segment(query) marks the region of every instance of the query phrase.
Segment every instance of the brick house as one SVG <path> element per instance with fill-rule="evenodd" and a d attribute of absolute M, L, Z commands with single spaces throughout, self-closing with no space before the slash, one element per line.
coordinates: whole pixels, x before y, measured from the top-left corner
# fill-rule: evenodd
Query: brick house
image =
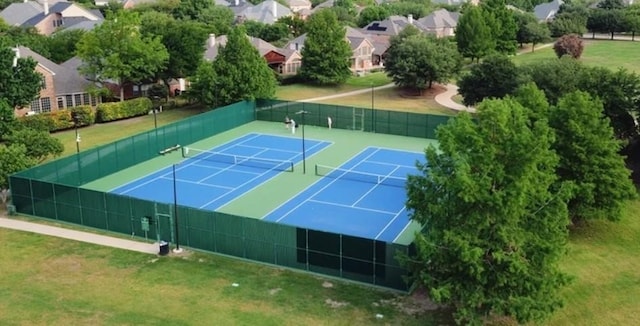
<path fill-rule="evenodd" d="M 28 48 L 20 46 L 14 49 L 17 57 L 32 57 L 37 63 L 35 70 L 41 74 L 43 79 L 43 86 L 38 97 L 32 101 L 28 107 L 16 108 L 15 112 L 17 116 L 47 112 L 51 112 L 77 106 L 86 105 L 90 105 L 94 107 L 100 102 L 100 98 L 89 94 L 86 90 L 92 83 L 83 77 L 77 69 L 81 61 L 75 57 L 59 65 L 54 63 Z"/>
<path fill-rule="evenodd" d="M 86 9 L 77 4 L 61 0 L 48 0 L 30 1 L 26 0 L 23 2 L 13 3 L 0 12 L 0 16 L 8 25 L 26 28 L 33 27 L 41 34 L 46 35 L 50 35 L 60 29 L 67 28 L 75 25 L 82 24 L 82 28 L 86 30 L 93 28 L 96 24 L 100 23 L 104 18 L 98 10 L 92 10 Z"/>

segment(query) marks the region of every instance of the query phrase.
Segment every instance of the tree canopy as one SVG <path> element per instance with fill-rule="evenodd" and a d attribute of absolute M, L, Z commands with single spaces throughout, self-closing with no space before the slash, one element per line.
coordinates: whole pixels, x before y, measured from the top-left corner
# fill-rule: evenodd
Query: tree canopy
<path fill-rule="evenodd" d="M 483 16 L 481 9 L 475 6 L 468 6 L 464 11 L 457 24 L 455 37 L 459 53 L 463 56 L 472 60 L 478 60 L 491 52 L 495 48 L 495 44 L 490 27 L 486 22 Z"/>
<path fill-rule="evenodd" d="M 550 124 L 555 130 L 557 139 L 553 147 L 560 156 L 560 162 L 558 168 L 558 174 L 561 180 L 571 182 L 575 185 L 572 197 L 568 204 L 570 217 L 574 222 L 582 220 L 602 218 L 614 221 L 621 219 L 621 211 L 625 201 L 636 197 L 636 191 L 630 179 L 630 172 L 625 165 L 624 159 L 619 153 L 622 143 L 614 138 L 614 132 L 608 118 L 603 117 L 603 102 L 585 92 L 578 91 L 567 94 L 561 98 L 558 104 L 550 113 Z"/>
<path fill-rule="evenodd" d="M 9 47 L 0 46 L 0 99 L 4 99 L 11 109 L 13 114 L 13 108 L 29 105 L 38 95 L 43 85 L 42 79 L 44 77 L 34 69 L 38 63 L 30 57 L 22 57 L 17 60 L 14 65 L 15 52 Z"/>
<path fill-rule="evenodd" d="M 426 88 L 430 88 L 434 82 L 445 83 L 457 73 L 459 72 L 462 64 L 462 60 L 453 43 L 446 39 L 441 39 L 421 34 L 409 36 L 398 41 L 394 41 L 388 50 L 388 54 L 385 64 L 385 71 L 393 80 L 399 86 L 422 90 Z"/>
<path fill-rule="evenodd" d="M 137 83 L 152 77 L 165 66 L 169 58 L 167 50 L 161 42 L 161 38 L 157 36 L 152 37 L 142 35 L 139 28 L 140 24 L 140 19 L 137 13 L 128 11 L 120 11 L 113 17 L 104 21 L 103 23 L 84 35 L 77 46 L 77 56 L 83 60 L 83 64 L 80 69 L 85 74 L 94 78 L 98 81 L 115 80 L 120 88 L 120 100 L 124 100 L 123 84 L 127 82 Z"/>
<path fill-rule="evenodd" d="M 194 95 L 206 104 L 221 105 L 230 104 L 242 100 L 250 100 L 258 98 L 271 98 L 275 93 L 276 82 L 275 73 L 268 65 L 266 61 L 251 44 L 242 27 L 236 27 L 227 37 L 227 44 L 219 48 L 217 57 L 213 63 L 203 62 L 198 70 L 193 88 Z"/>
<path fill-rule="evenodd" d="M 412 219 L 422 224 L 424 231 L 416 235 L 417 256 L 408 262 L 414 273 L 436 302 L 449 304 L 454 308 L 457 322 L 478 324 L 490 316 L 509 316 L 521 323 L 543 320 L 562 304 L 558 293 L 568 279 L 558 268 L 558 262 L 565 252 L 568 221 L 564 187 L 559 187 L 555 173 L 559 157 L 552 151 L 553 133 L 544 119 L 532 124 L 526 109 L 513 99 L 484 100 L 479 106 L 476 122 L 465 112 L 437 130 L 439 148 L 429 147 L 426 151 L 427 163 L 418 165 L 420 175 L 408 176 L 408 206 Z"/>
<path fill-rule="evenodd" d="M 512 94 L 518 87 L 521 82 L 518 71 L 518 67 L 507 57 L 502 55 L 488 56 L 481 62 L 472 66 L 469 73 L 461 77 L 458 82 L 459 92 L 463 97 L 464 104 L 469 106 L 474 105 L 486 98 L 502 98 L 507 95 Z"/>
<path fill-rule="evenodd" d="M 338 23 L 337 18 L 333 11 L 323 10 L 318 13 L 311 16 L 306 26 L 307 34 L 304 46 L 301 52 L 302 58 L 302 64 L 299 73 L 303 78 L 311 82 L 319 84 L 342 84 L 351 76 L 350 65 L 351 49 L 346 39 L 346 31 L 344 27 Z"/>

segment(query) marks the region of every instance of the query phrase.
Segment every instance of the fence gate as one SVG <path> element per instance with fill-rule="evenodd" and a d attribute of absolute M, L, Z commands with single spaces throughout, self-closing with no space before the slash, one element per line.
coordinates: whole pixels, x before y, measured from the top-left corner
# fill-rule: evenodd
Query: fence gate
<path fill-rule="evenodd" d="M 364 108 L 359 108 L 353 107 L 352 110 L 353 111 L 352 116 L 353 114 L 352 120 L 353 124 L 352 129 L 354 130 L 358 130 L 363 131 L 364 129 Z"/>
<path fill-rule="evenodd" d="M 173 216 L 173 206 L 171 205 L 159 203 L 155 203 L 155 218 L 156 232 L 159 240 L 167 241 L 175 244 L 174 225 L 175 220 Z"/>

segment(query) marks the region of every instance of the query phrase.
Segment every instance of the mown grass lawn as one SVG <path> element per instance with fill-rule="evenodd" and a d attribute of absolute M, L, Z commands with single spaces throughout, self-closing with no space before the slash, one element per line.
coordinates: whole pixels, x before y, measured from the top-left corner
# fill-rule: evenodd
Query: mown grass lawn
<path fill-rule="evenodd" d="M 640 54 L 640 42 L 622 41 L 594 40 L 585 39 L 585 48 L 582 57 L 579 59 L 585 64 L 591 66 L 602 66 L 615 70 L 623 68 L 633 72 L 640 73 L 640 65 L 638 59 L 638 54 Z M 552 47 L 547 47 L 536 51 L 526 53 L 513 57 L 513 61 L 519 65 L 546 60 L 550 60 L 557 59 Z"/>
<path fill-rule="evenodd" d="M 449 323 L 445 312 L 416 315 L 410 311 L 421 310 L 422 297 L 418 300 L 396 293 L 319 277 L 284 269 L 252 263 L 210 254 L 191 252 L 179 257 L 160 257 L 23 232 L 0 229 L 0 239 L 9 250 L 0 251 L 1 270 L 0 285 L 0 319 L 4 325 L 383 325 L 432 325 Z"/>
<path fill-rule="evenodd" d="M 361 77 L 353 76 L 345 84 L 338 86 L 319 86 L 304 84 L 295 84 L 282 86 L 278 86 L 276 93 L 276 98 L 283 100 L 299 100 L 319 97 L 362 89 L 369 88 L 373 85 L 375 87 L 385 85 L 391 83 L 391 80 L 386 76 L 384 72 L 374 72 Z"/>

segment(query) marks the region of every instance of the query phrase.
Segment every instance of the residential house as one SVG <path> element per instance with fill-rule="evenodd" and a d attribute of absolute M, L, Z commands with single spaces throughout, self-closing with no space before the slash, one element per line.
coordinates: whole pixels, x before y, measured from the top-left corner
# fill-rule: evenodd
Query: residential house
<path fill-rule="evenodd" d="M 282 75 L 296 75 L 301 65 L 301 56 L 298 50 L 290 49 L 284 49 L 278 48 L 267 42 L 258 38 L 248 36 L 250 43 L 257 49 L 260 54 L 267 62 L 270 68 Z M 216 37 L 214 34 L 210 34 L 207 43 L 204 55 L 204 59 L 208 61 L 212 61 L 217 57 L 220 47 L 226 46 L 227 40 L 226 35 Z"/>
<path fill-rule="evenodd" d="M 381 21 L 373 21 L 368 25 L 360 29 L 360 32 L 366 35 L 368 39 L 372 42 L 374 49 L 372 56 L 372 65 L 375 67 L 383 67 L 386 53 L 390 45 L 390 38 L 399 34 L 405 28 L 411 25 L 424 32 L 427 32 L 426 27 L 416 20 L 414 20 L 412 15 L 408 15 L 407 17 L 395 15 Z"/>
<path fill-rule="evenodd" d="M 83 77 L 77 69 L 81 61 L 75 57 L 59 65 L 49 60 L 28 48 L 20 46 L 14 49 L 17 57 L 32 57 L 37 63 L 35 70 L 43 76 L 43 87 L 39 95 L 28 107 L 20 108 L 15 110 L 16 115 L 21 116 L 31 113 L 51 112 L 77 106 L 86 105 L 96 106 L 100 102 L 100 98 L 89 94 L 86 90 L 92 83 Z"/>
<path fill-rule="evenodd" d="M 234 0 L 233 4 L 229 6 L 235 13 L 237 21 L 241 22 L 247 20 L 257 21 L 266 24 L 272 24 L 282 17 L 290 16 L 294 13 L 290 9 L 274 0 L 267 0 L 254 6 L 247 2 L 239 0 Z"/>
<path fill-rule="evenodd" d="M 538 20 L 538 21 L 543 22 L 548 22 L 554 19 L 564 1 L 562 0 L 554 0 L 548 3 L 543 3 L 538 5 L 534 7 L 534 14 Z"/>
<path fill-rule="evenodd" d="M 425 29 L 427 33 L 434 34 L 438 37 L 447 37 L 454 36 L 456 27 L 460 16 L 460 12 L 451 12 L 445 9 L 439 9 L 424 17 L 419 19 L 418 21 L 421 25 Z"/>
<path fill-rule="evenodd" d="M 285 0 L 285 1 L 292 12 L 297 13 L 301 11 L 306 12 L 311 10 L 312 9 L 312 5 L 311 1 L 307 0 Z"/>
<path fill-rule="evenodd" d="M 480 1 L 481 0 L 431 0 L 432 4 L 436 5 L 440 4 L 452 6 L 461 6 L 466 3 L 470 3 L 474 5 L 478 5 Z"/>
<path fill-rule="evenodd" d="M 346 27 L 346 39 L 350 46 L 352 51 L 352 55 L 350 59 L 351 66 L 350 69 L 355 73 L 372 69 L 377 67 L 373 65 L 373 54 L 375 49 L 373 43 L 368 36 L 363 33 L 359 30 L 351 27 Z M 290 41 L 285 45 L 285 49 L 288 49 L 297 51 L 301 51 L 306 40 L 306 33 Z"/>
<path fill-rule="evenodd" d="M 102 21 L 104 18 L 98 10 L 89 10 L 77 4 L 63 0 L 42 0 L 34 1 L 26 0 L 23 2 L 17 3 L 13 3 L 0 12 L 0 17 L 8 24 L 12 26 L 27 27 L 35 27 L 42 35 L 50 35 L 59 29 L 66 28 L 88 21 Z M 91 25 L 86 25 L 85 28 L 90 28 L 96 24 Z"/>

